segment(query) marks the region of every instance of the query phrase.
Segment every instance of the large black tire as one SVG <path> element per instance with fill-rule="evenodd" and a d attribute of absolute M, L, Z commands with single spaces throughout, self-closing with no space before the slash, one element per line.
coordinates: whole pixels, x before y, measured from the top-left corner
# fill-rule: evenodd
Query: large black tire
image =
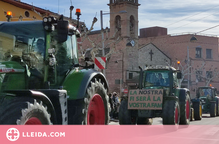
<path fill-rule="evenodd" d="M 210 102 L 210 117 L 215 117 L 216 115 L 216 102 L 214 101 L 212 102 Z"/>
<path fill-rule="evenodd" d="M 219 116 L 219 101 L 217 97 L 216 102 L 216 116 Z"/>
<path fill-rule="evenodd" d="M 152 125 L 153 121 L 153 119 L 151 118 L 145 118 L 139 117 L 137 120 L 137 124 L 140 125 Z"/>
<path fill-rule="evenodd" d="M 52 124 L 50 119 L 50 115 L 47 111 L 47 108 L 43 106 L 42 101 L 38 102 L 34 99 L 19 97 L 18 98 L 14 98 L 11 100 L 5 100 L 2 104 L 0 108 L 0 116 L 1 114 L 0 120 L 0 124 L 11 125 L 48 125 Z"/>
<path fill-rule="evenodd" d="M 180 124 L 189 125 L 190 121 L 191 112 L 190 107 L 191 109 L 190 103 L 191 99 L 190 101 L 190 97 L 188 93 L 185 94 L 187 95 L 182 97 L 185 99 L 181 102 L 180 103 Z"/>
<path fill-rule="evenodd" d="M 202 106 L 201 102 L 193 102 L 194 114 L 194 119 L 197 120 L 201 120 L 202 118 Z"/>
<path fill-rule="evenodd" d="M 172 100 L 166 100 L 164 104 L 163 111 L 163 117 L 162 115 L 163 120 L 163 124 L 166 125 L 175 125 L 179 124 L 180 114 L 180 109 L 178 101 Z"/>
<path fill-rule="evenodd" d="M 78 106 L 81 107 L 81 112 L 82 112 L 77 119 L 76 124 L 92 125 L 96 124 L 100 125 L 109 124 L 110 117 L 109 116 L 109 110 L 110 112 L 109 103 L 109 99 L 107 95 L 107 91 L 101 81 L 100 79 L 99 82 L 96 78 L 95 80 L 90 82 L 89 86 L 87 89 L 86 95 L 83 102 L 82 106 Z"/>
<path fill-rule="evenodd" d="M 128 110 L 128 101 L 127 99 L 123 99 L 120 106 L 119 113 L 119 124 L 122 125 L 132 125 L 136 124 L 136 118 L 131 116 L 131 110 Z"/>

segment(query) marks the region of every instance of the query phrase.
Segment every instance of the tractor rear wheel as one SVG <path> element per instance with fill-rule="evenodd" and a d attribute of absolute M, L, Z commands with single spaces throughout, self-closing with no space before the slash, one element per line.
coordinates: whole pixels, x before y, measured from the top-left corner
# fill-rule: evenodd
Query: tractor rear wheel
<path fill-rule="evenodd" d="M 216 102 L 214 101 L 210 103 L 210 117 L 215 117 L 216 115 Z"/>
<path fill-rule="evenodd" d="M 128 101 L 127 99 L 123 99 L 120 106 L 119 111 L 119 124 L 122 125 L 135 125 L 136 123 L 136 118 L 131 116 L 131 112 L 132 111 L 128 110 Z"/>
<path fill-rule="evenodd" d="M 194 119 L 197 120 L 201 120 L 202 118 L 202 106 L 201 102 L 193 102 L 194 114 Z"/>
<path fill-rule="evenodd" d="M 0 111 L 0 116 L 1 114 L 0 120 L 0 124 L 4 124 L 9 125 L 7 124 L 14 125 L 48 125 L 52 124 L 50 119 L 50 115 L 47 111 L 47 108 L 43 106 L 42 101 L 38 102 L 34 99 L 19 97 L 20 98 L 15 98 L 11 100 L 6 101 L 5 100 L 1 106 Z"/>
<path fill-rule="evenodd" d="M 163 124 L 166 125 L 175 125 L 179 124 L 180 114 L 180 109 L 178 101 L 172 100 L 166 100 L 164 104 L 163 111 Z"/>
<path fill-rule="evenodd" d="M 180 124 L 183 124 L 188 125 L 190 122 L 190 117 L 191 113 L 190 106 L 190 98 L 188 92 L 185 97 L 184 95 L 184 101 L 182 102 L 180 102 Z"/>
<path fill-rule="evenodd" d="M 96 78 L 94 82 L 91 81 L 89 87 L 87 88 L 87 92 L 85 98 L 84 97 L 84 102 L 82 110 L 82 121 L 81 123 L 85 125 L 101 125 L 108 124 L 109 122 L 109 99 L 107 95 L 107 91 L 104 87 L 100 80 L 98 82 Z"/>

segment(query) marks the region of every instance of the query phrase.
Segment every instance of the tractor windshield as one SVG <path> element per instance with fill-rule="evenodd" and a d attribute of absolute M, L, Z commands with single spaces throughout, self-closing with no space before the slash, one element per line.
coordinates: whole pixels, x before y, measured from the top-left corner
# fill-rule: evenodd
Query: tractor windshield
<path fill-rule="evenodd" d="M 34 21 L 30 22 L 7 22 L 0 24 L 0 61 L 15 61 L 20 62 L 18 63 L 25 62 L 30 68 L 32 67 L 41 68 L 43 64 L 43 61 L 45 53 L 45 35 L 42 21 Z"/>
<path fill-rule="evenodd" d="M 64 74 L 65 74 L 65 72 L 72 68 L 73 64 L 78 64 L 77 45 L 77 39 L 75 35 L 70 35 L 68 36 L 66 41 L 62 42 L 61 43 L 57 41 L 57 32 L 55 29 L 55 31 L 51 33 L 51 39 L 50 48 L 54 48 L 55 50 L 55 56 L 57 63 L 57 74 L 60 76 Z"/>
<path fill-rule="evenodd" d="M 213 90 L 209 88 L 202 88 L 204 89 L 199 89 L 200 98 L 201 97 L 208 97 L 211 96 L 209 97 L 213 96 Z"/>
<path fill-rule="evenodd" d="M 169 71 L 161 71 L 157 70 L 155 71 L 145 71 L 144 77 L 145 77 L 144 83 L 144 87 L 162 86 L 170 87 L 169 86 Z"/>

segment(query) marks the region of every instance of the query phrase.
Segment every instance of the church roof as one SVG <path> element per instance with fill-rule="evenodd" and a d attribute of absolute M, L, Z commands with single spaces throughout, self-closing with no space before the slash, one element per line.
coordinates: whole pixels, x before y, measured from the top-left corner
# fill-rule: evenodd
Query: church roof
<path fill-rule="evenodd" d="M 171 58 L 157 47 L 157 46 L 152 43 L 151 43 L 144 45 L 139 48 L 139 50 L 149 45 L 152 45 L 157 49 L 164 55 L 169 59 L 171 60 Z"/>

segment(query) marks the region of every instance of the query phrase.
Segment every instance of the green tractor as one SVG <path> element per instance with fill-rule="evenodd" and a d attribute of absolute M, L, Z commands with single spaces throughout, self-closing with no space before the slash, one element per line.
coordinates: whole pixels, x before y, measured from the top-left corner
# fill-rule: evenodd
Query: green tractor
<path fill-rule="evenodd" d="M 78 46 L 77 42 L 80 37 L 80 33 L 76 27 L 70 25 L 68 21 L 63 20 L 63 15 L 58 20 L 53 17 L 46 17 L 41 21 L 6 22 L 0 23 L 0 97 L 0 124 L 13 124 L 17 125 L 40 124 L 97 124 L 105 125 L 109 123 L 109 106 L 107 93 L 108 89 L 108 83 L 104 75 L 90 67 L 79 65 L 78 54 Z"/>
<path fill-rule="evenodd" d="M 196 98 L 192 99 L 192 103 L 193 105 L 194 111 L 196 111 L 196 113 L 194 113 L 194 118 L 197 119 L 201 119 L 202 117 L 202 113 L 210 113 L 210 117 L 212 117 L 219 116 L 219 98 L 217 94 L 217 89 L 209 86 L 210 87 L 200 87 L 197 89 L 197 93 Z"/>
<path fill-rule="evenodd" d="M 180 71 L 172 67 L 168 66 L 148 66 L 144 71 L 140 68 L 139 80 L 139 84 L 138 89 L 129 89 L 128 96 L 124 97 L 121 103 L 119 111 L 119 122 L 121 125 L 128 124 L 151 124 L 150 118 L 162 117 L 164 125 L 176 125 L 180 124 L 187 125 L 190 123 L 191 107 L 190 91 L 185 88 L 180 88 L 180 83 L 179 79 L 181 79 L 182 75 Z"/>

